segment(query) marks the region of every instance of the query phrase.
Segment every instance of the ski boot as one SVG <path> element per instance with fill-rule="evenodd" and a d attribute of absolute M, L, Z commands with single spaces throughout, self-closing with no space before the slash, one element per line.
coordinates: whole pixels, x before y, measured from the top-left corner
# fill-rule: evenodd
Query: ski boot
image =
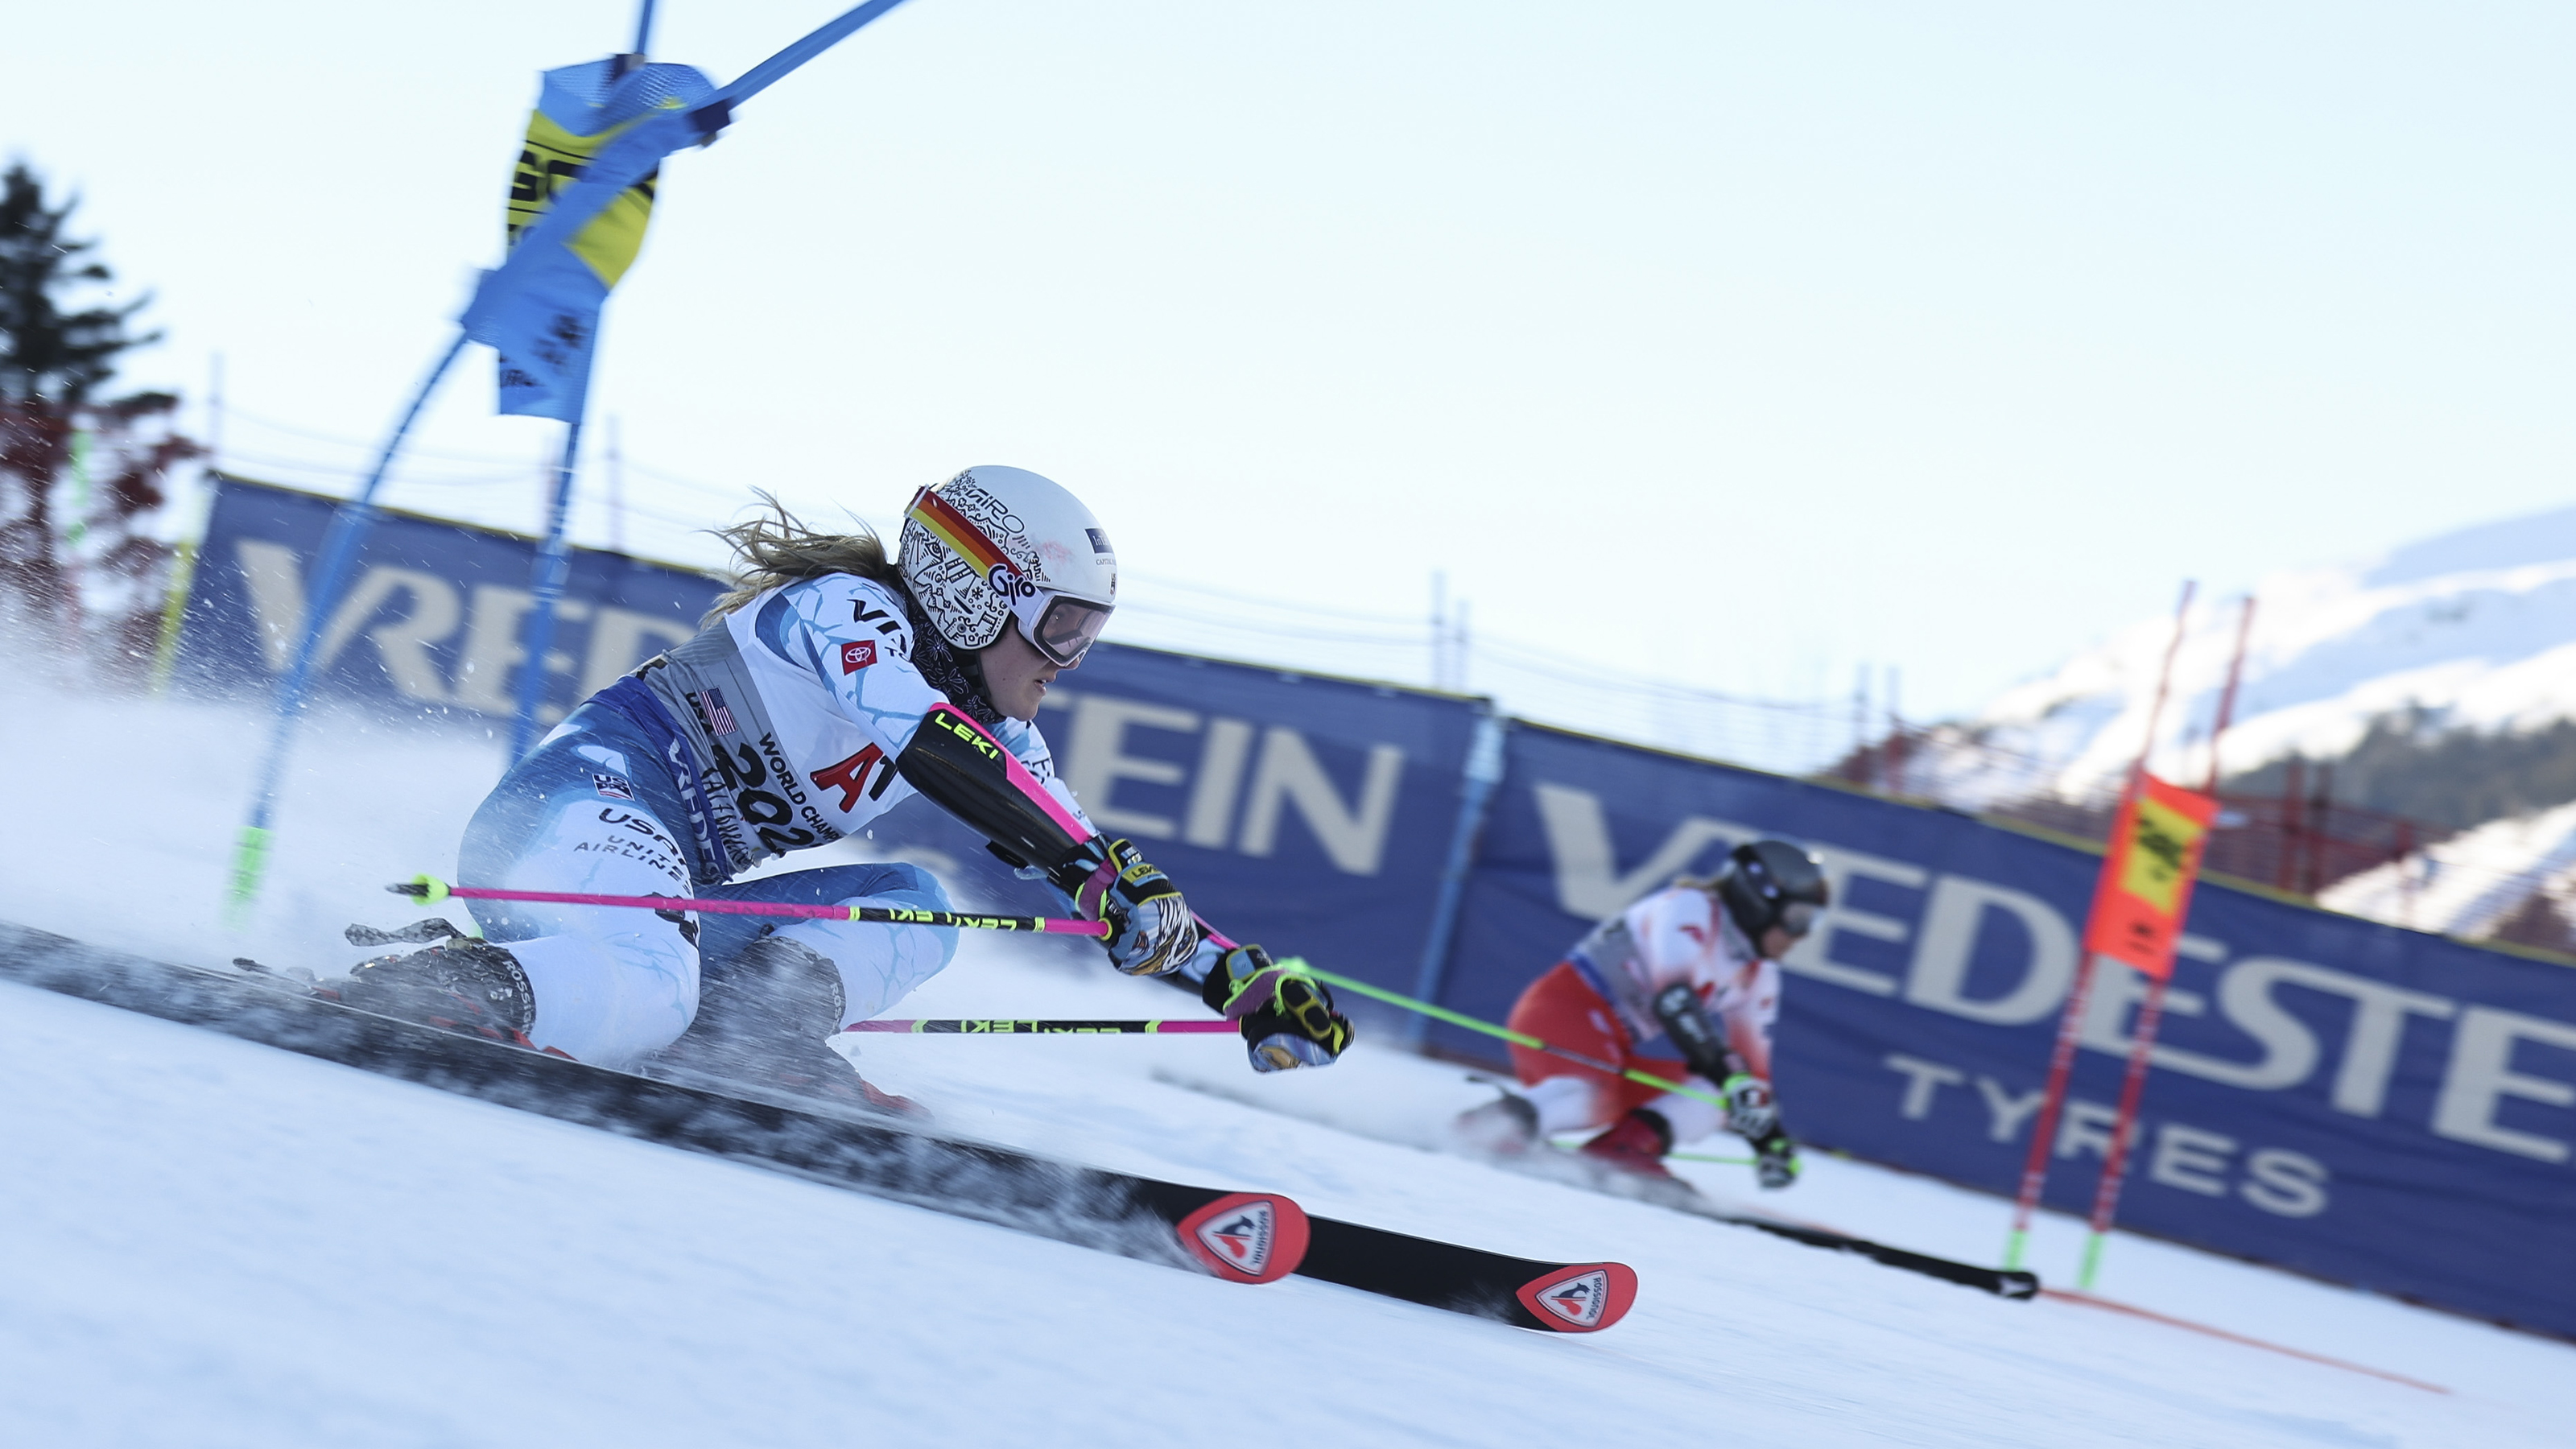
<path fill-rule="evenodd" d="M 1525 1097 L 1506 1091 L 1495 1101 L 1460 1114 L 1451 1125 L 1451 1133 L 1460 1146 L 1472 1152 L 1499 1158 L 1520 1158 L 1538 1143 L 1540 1137 L 1538 1108 Z"/>
<path fill-rule="evenodd" d="M 1579 1155 L 1616 1173 L 1649 1180 L 1677 1181 L 1661 1160 L 1672 1148 L 1671 1129 L 1662 1116 L 1649 1108 L 1636 1108 L 1579 1149 Z"/>
<path fill-rule="evenodd" d="M 480 1036 L 518 1046 L 532 1047 L 525 1033 L 535 1017 L 532 992 L 524 970 L 507 948 L 458 934 L 451 929 L 445 943 L 422 950 L 379 957 L 357 964 L 347 977 L 315 983 L 314 993 L 356 1008 L 449 1031 Z"/>
<path fill-rule="evenodd" d="M 654 1060 L 683 1079 L 744 1086 L 767 1086 L 891 1116 L 926 1117 L 928 1113 L 908 1099 L 878 1089 L 859 1076 L 853 1063 L 827 1043 L 838 1034 L 846 1002 L 838 968 L 829 959 L 798 942 L 773 935 L 762 937 L 702 978 L 699 1009 L 687 1033 Z"/>

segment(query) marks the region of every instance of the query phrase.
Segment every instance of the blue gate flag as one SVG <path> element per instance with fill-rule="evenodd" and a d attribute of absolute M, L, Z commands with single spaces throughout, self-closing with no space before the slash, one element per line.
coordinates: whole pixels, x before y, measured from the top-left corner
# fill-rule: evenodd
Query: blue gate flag
<path fill-rule="evenodd" d="M 732 109 L 903 2 L 898 0 L 865 0 L 777 53 L 725 87 L 689 104 L 671 93 L 672 105 L 651 107 L 609 137 L 532 225 L 519 232 L 511 254 L 500 267 L 484 273 L 459 322 L 466 336 L 517 360 L 546 404 L 524 410 L 569 421 L 575 416 L 587 382 L 589 349 L 606 284 L 574 247 L 594 219 L 656 171 L 664 157 L 681 148 L 710 141 L 730 120 Z"/>
<path fill-rule="evenodd" d="M 499 413 L 579 420 L 601 306 L 640 251 L 654 201 L 660 153 L 642 173 L 615 191 L 597 213 L 566 239 L 529 258 L 530 273 L 509 306 L 470 334 L 498 348 Z M 539 94 L 513 174 L 506 212 L 508 238 L 515 249 L 554 202 L 558 192 L 583 177 L 612 143 L 658 113 L 695 111 L 714 97 L 715 87 L 701 71 L 679 64 L 645 64 L 620 72 L 621 57 L 544 71 Z M 621 152 L 617 164 L 622 173 L 631 154 Z"/>

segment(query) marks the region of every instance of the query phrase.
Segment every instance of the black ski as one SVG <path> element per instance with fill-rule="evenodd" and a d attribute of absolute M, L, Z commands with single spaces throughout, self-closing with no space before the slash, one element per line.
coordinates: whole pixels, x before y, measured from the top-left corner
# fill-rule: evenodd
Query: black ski
<path fill-rule="evenodd" d="M 1312 1218 L 1310 1244 L 1298 1274 L 1436 1307 L 1497 1319 L 1524 1328 L 1574 1333 L 1599 1331 L 1618 1322 L 1632 1306 L 1637 1290 L 1636 1274 L 1622 1263 L 1555 1263 L 1525 1259 L 1323 1218 Z"/>
<path fill-rule="evenodd" d="M 1810 1246 L 1853 1253 L 1883 1265 L 1986 1291 L 2011 1301 L 2037 1298 L 2041 1285 L 2038 1276 L 2031 1271 L 1988 1268 L 1897 1248 L 1848 1234 L 1757 1216 L 1726 1213 L 1706 1204 L 1684 1209 L 1720 1221 L 1769 1233 Z"/>
<path fill-rule="evenodd" d="M 0 977 L 601 1130 L 738 1161 L 1131 1257 L 1201 1268 L 1233 1282 L 1270 1282 L 1292 1272 L 1425 1305 L 1555 1332 L 1593 1332 L 1618 1322 L 1635 1299 L 1636 1275 L 1623 1264 L 1534 1261 L 1326 1218 L 1311 1218 L 1286 1194 L 1202 1188 L 1057 1162 L 1005 1149 L 617 1071 L 376 1015 L 309 994 L 287 978 L 170 966 L 0 921 Z"/>
<path fill-rule="evenodd" d="M 1852 1235 L 1767 1217 L 1725 1211 L 1690 1184 L 1676 1179 L 1657 1180 L 1598 1170 L 1571 1152 L 1542 1147 L 1518 1158 L 1477 1154 L 1474 1159 L 1506 1171 L 1644 1202 L 1727 1224 L 1752 1228 L 1815 1247 L 1854 1253 L 1883 1265 L 1914 1272 L 2018 1301 L 2036 1298 L 2042 1286 L 2037 1274 L 2024 1270 L 1992 1269 L 1889 1246 Z M 1196 1081 L 1166 1076 L 1161 1081 L 1259 1110 L 1276 1111 L 1276 1107 L 1253 1097 L 1214 1089 Z"/>
<path fill-rule="evenodd" d="M 1689 1183 L 1676 1179 L 1648 1179 L 1594 1171 L 1574 1154 L 1549 1149 L 1550 1156 L 1540 1161 L 1574 1168 L 1567 1176 L 1581 1179 L 1592 1187 L 1730 1225 L 1752 1228 L 1810 1246 L 1855 1254 L 1885 1266 L 1913 1272 L 2017 1301 L 2036 1298 L 2040 1289 L 2039 1276 L 2026 1270 L 1993 1269 L 1899 1248 L 1837 1231 L 1756 1214 L 1726 1211 Z"/>
<path fill-rule="evenodd" d="M 1855 1254 L 1885 1266 L 1921 1274 L 2016 1301 L 2035 1299 L 2041 1286 L 2038 1276 L 2030 1271 L 1989 1268 L 1898 1248 L 1837 1231 L 1761 1215 L 1725 1210 L 1689 1183 L 1676 1179 L 1646 1179 L 1594 1170 L 1574 1154 L 1548 1148 L 1549 1155 L 1530 1164 L 1572 1169 L 1564 1172 L 1536 1172 L 1531 1175 L 1581 1182 L 1593 1188 L 1726 1224 L 1751 1228 L 1809 1246 Z"/>
<path fill-rule="evenodd" d="M 1194 1264 L 1233 1282 L 1271 1282 L 1293 1270 L 1306 1247 L 1303 1209 L 1283 1194 L 1227 1192 L 1060 1163 L 1020 1153 L 599 1068 L 571 1060 L 378 1016 L 301 993 L 288 982 L 148 961 L 0 922 L 0 977 L 609 1132 L 761 1166 L 1047 1237 L 1177 1266 Z"/>

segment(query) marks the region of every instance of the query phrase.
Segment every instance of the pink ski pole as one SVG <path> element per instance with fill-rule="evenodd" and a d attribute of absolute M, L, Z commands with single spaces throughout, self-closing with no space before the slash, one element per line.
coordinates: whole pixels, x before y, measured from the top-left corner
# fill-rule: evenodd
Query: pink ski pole
<path fill-rule="evenodd" d="M 1229 1020 L 1112 1019 L 1108 1020 L 1046 1019 L 879 1019 L 860 1022 L 843 1029 L 849 1032 L 945 1034 L 1231 1034 L 1239 1032 L 1239 1023 Z"/>
<path fill-rule="evenodd" d="M 975 914 L 899 908 L 829 905 L 806 905 L 684 897 L 611 895 L 452 886 L 434 876 L 420 875 L 411 882 L 389 885 L 388 891 L 432 904 L 451 898 L 612 907 L 806 919 L 840 920 L 1107 937 L 1110 929 L 1106 923 L 1064 918 Z"/>

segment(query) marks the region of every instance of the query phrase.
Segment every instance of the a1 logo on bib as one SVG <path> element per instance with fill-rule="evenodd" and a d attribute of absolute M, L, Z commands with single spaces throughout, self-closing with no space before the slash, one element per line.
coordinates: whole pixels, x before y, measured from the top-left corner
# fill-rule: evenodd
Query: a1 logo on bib
<path fill-rule="evenodd" d="M 1265 1195 L 1230 1194 L 1193 1212 L 1178 1225 L 1182 1246 L 1223 1278 L 1241 1282 L 1270 1282 L 1294 1270 L 1304 1256 L 1309 1232 L 1303 1212 L 1288 1200 Z"/>
<path fill-rule="evenodd" d="M 1634 1271 L 1617 1262 L 1571 1266 L 1522 1286 L 1515 1295 L 1538 1321 L 1538 1326 L 1563 1332 L 1592 1332 L 1610 1326 L 1624 1316 L 1634 1301 L 1637 1285 Z"/>
<path fill-rule="evenodd" d="M 877 663 L 877 647 L 875 641 L 851 641 L 843 644 L 840 650 L 841 666 L 845 674 L 852 673 Z"/>

